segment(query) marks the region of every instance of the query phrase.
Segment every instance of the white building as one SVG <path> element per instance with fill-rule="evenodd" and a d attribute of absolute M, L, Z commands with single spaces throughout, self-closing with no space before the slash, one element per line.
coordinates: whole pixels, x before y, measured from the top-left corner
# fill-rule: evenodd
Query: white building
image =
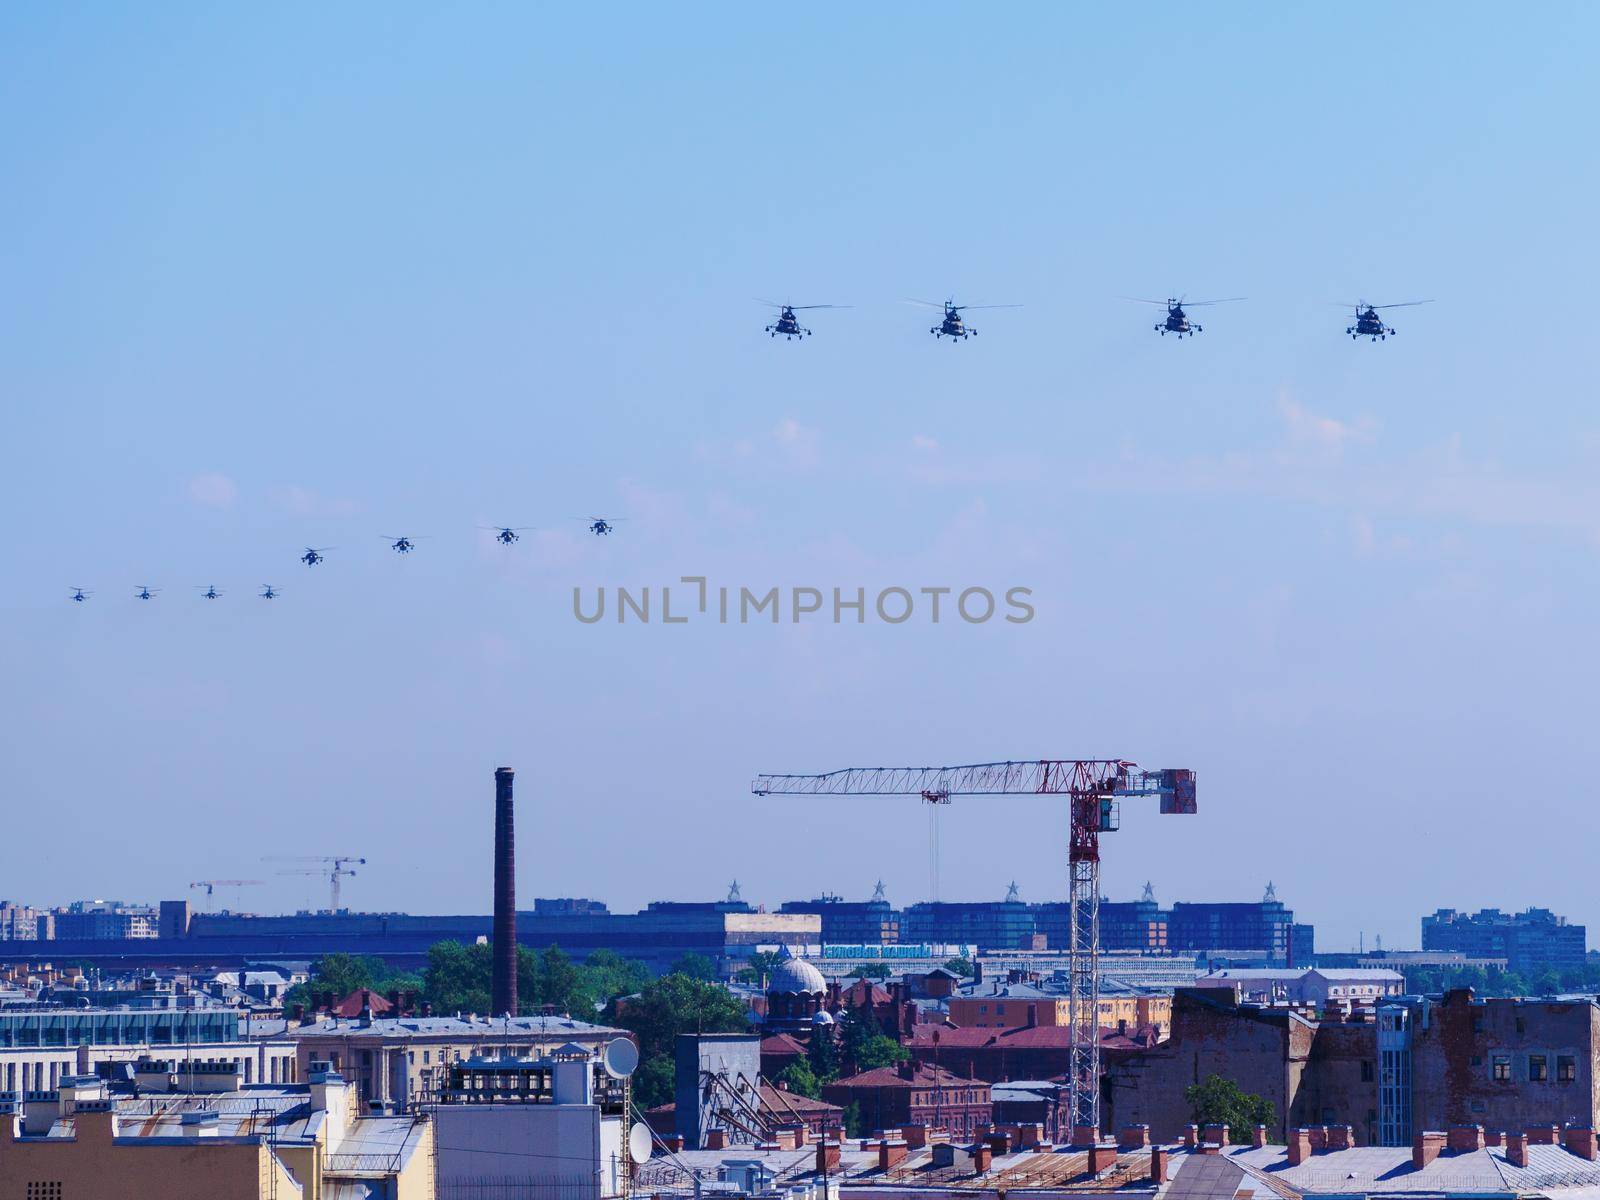
<path fill-rule="evenodd" d="M 1328 969 L 1311 968 L 1303 969 L 1227 968 L 1196 976 L 1195 987 L 1233 988 L 1243 1003 L 1310 1005 L 1324 1007 L 1331 1001 L 1357 1006 L 1370 1006 L 1387 997 L 1405 993 L 1404 975 L 1395 970 L 1366 968 Z"/>

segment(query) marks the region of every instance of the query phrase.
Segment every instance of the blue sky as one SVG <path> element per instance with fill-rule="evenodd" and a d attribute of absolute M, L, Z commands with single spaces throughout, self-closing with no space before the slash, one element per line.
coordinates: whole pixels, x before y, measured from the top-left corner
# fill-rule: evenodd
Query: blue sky
<path fill-rule="evenodd" d="M 1594 923 L 1591 696 L 1600 522 L 1592 323 L 1596 11 L 1587 5 L 1159 8 L 408 5 L 11 9 L 0 15 L 0 342 L 5 504 L 0 894 L 47 903 L 95 894 L 159 899 L 202 877 L 266 878 L 246 899 L 267 910 L 319 901 L 315 881 L 275 876 L 262 854 L 361 853 L 371 861 L 345 893 L 357 907 L 486 912 L 492 767 L 519 768 L 522 896 L 709 897 L 737 873 L 751 898 L 926 893 L 924 818 L 908 800 L 792 804 L 748 795 L 755 772 L 1086 755 L 1197 769 L 1202 815 L 1164 819 L 1130 804 L 1103 868 L 1108 895 L 1252 900 L 1270 877 L 1327 946 L 1416 943 L 1418 917 L 1438 905 L 1544 905 Z M 687 574 L 738 587 L 1030 586 L 1032 624 L 580 626 L 571 589 L 668 584 Z M 945 897 L 1064 894 L 1065 811 L 1047 800 L 961 800 L 946 819 Z M 1243 295 L 1181 346 L 1150 331 L 1154 312 L 1117 296 Z M 1350 343 L 1336 301 L 1427 299 L 1386 344 Z M 1025 305 L 975 316 L 977 340 L 936 345 L 907 296 Z M 856 307 L 813 316 L 814 341 L 770 342 L 757 295 Z M 475 528 L 495 521 L 541 527 L 507 552 Z M 589 538 L 575 517 L 626 516 L 616 537 Z M 338 547 L 314 572 L 294 560 L 302 545 Z M 425 535 L 404 560 L 380 536 Z"/>

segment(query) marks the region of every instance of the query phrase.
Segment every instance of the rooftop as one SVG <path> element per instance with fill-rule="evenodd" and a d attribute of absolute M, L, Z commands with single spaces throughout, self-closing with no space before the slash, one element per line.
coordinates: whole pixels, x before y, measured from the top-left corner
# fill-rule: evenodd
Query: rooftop
<path fill-rule="evenodd" d="M 481 1039 L 485 1036 L 590 1039 L 624 1036 L 625 1031 L 562 1016 L 525 1016 L 506 1018 L 482 1017 L 468 1014 L 457 1016 L 386 1018 L 377 1016 L 367 1023 L 357 1018 L 333 1018 L 324 1016 L 313 1022 L 287 1031 L 290 1038 L 312 1040 L 329 1037 L 373 1037 L 393 1040 L 466 1038 Z"/>

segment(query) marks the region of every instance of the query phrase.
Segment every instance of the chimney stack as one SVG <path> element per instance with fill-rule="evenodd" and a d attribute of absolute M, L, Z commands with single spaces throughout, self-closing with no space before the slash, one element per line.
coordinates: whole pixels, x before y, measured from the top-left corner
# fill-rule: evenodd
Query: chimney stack
<path fill-rule="evenodd" d="M 514 867 L 514 844 L 513 769 L 502 766 L 495 771 L 496 791 L 494 837 L 494 905 L 492 935 L 492 1015 L 517 1014 L 517 948 Z"/>

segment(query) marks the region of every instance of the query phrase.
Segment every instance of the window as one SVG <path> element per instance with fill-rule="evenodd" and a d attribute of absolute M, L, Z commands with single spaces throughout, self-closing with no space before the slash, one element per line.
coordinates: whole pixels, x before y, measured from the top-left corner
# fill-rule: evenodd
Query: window
<path fill-rule="evenodd" d="M 1491 1061 L 1491 1078 L 1495 1081 L 1511 1081 L 1511 1061 L 1509 1055 L 1493 1055 Z"/>
<path fill-rule="evenodd" d="M 1471 1058 L 1471 1065 L 1474 1067 L 1481 1067 L 1483 1062 L 1482 1055 L 1473 1055 Z"/>
<path fill-rule="evenodd" d="M 62 1200 L 63 1192 L 63 1186 L 61 1182 L 57 1181 L 46 1182 L 42 1181 L 30 1181 L 26 1186 L 26 1200 Z"/>
<path fill-rule="evenodd" d="M 1475 1113 L 1481 1113 L 1485 1111 L 1485 1105 L 1483 1100 L 1471 1100 L 1470 1106 L 1470 1110 Z"/>
<path fill-rule="evenodd" d="M 1528 1062 L 1528 1081 L 1533 1082 L 1543 1082 L 1548 1080 L 1547 1060 L 1545 1055 L 1529 1055 Z"/>
<path fill-rule="evenodd" d="M 1361 1082 L 1372 1082 L 1374 1078 L 1374 1065 L 1372 1060 L 1363 1060 L 1361 1063 Z"/>
<path fill-rule="evenodd" d="M 1556 1059 L 1556 1082 L 1567 1083 L 1574 1082 L 1576 1077 L 1576 1061 L 1575 1056 L 1567 1055 L 1558 1055 Z"/>

